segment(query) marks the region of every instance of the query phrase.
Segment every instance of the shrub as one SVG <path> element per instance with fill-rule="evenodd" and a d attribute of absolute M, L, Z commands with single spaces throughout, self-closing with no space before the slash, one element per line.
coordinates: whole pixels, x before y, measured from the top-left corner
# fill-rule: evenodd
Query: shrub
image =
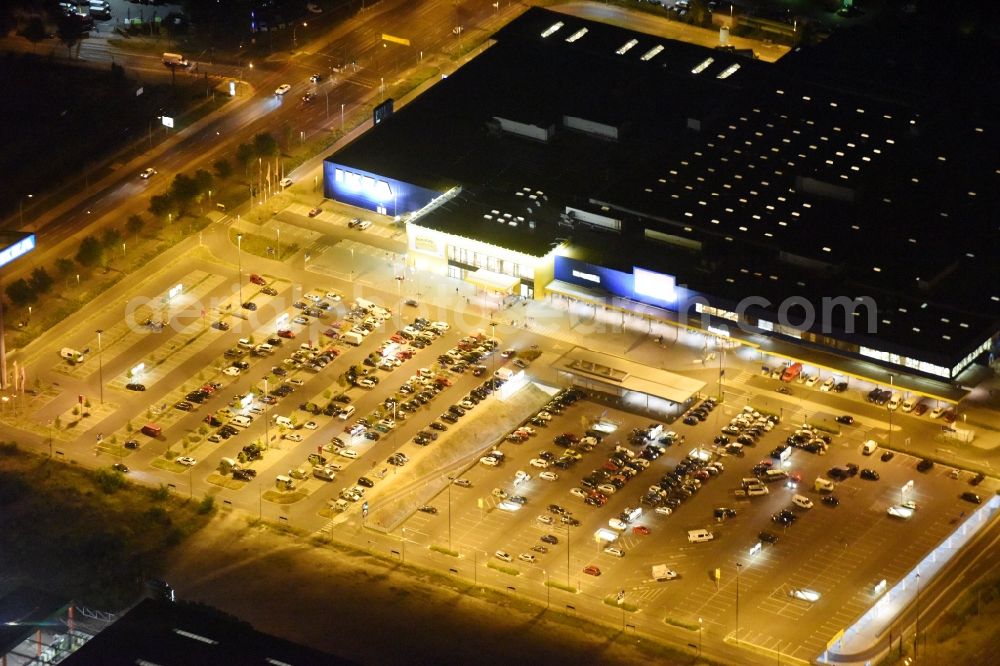
<path fill-rule="evenodd" d="M 115 470 L 107 469 L 100 469 L 95 472 L 95 481 L 99 489 L 106 494 L 112 494 L 123 488 L 126 482 L 123 474 Z"/>
<path fill-rule="evenodd" d="M 214 498 L 211 496 L 206 496 L 199 504 L 197 511 L 200 514 L 205 515 L 211 513 L 214 509 Z"/>

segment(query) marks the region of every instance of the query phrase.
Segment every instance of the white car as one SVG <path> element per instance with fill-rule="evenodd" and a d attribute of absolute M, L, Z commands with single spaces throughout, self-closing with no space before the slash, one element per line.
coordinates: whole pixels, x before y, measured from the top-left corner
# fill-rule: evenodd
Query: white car
<path fill-rule="evenodd" d="M 609 547 L 604 548 L 604 552 L 608 554 L 612 555 L 616 557 L 624 557 L 624 552 L 619 548 L 611 546 L 607 546 Z"/>
<path fill-rule="evenodd" d="M 197 459 L 189 456 L 180 456 L 174 460 L 179 464 L 186 466 L 192 466 L 197 463 Z"/>
<path fill-rule="evenodd" d="M 342 298 L 341 294 L 337 292 L 333 291 L 328 291 L 325 293 L 325 297 L 335 302 L 339 302 Z"/>
<path fill-rule="evenodd" d="M 540 523 L 547 525 L 551 525 L 555 522 L 552 516 L 544 514 L 536 516 L 536 520 Z"/>
<path fill-rule="evenodd" d="M 614 529 L 619 531 L 623 531 L 628 528 L 628 524 L 621 520 L 617 518 L 613 518 L 608 521 L 609 526 Z"/>
<path fill-rule="evenodd" d="M 443 321 L 435 321 L 430 324 L 430 328 L 434 329 L 435 331 L 444 332 L 448 331 L 450 329 L 450 325 Z"/>
<path fill-rule="evenodd" d="M 140 174 L 140 178 L 144 179 L 148 179 L 157 173 L 156 170 L 150 167 L 143 170 Z"/>
<path fill-rule="evenodd" d="M 376 385 L 376 383 L 370 379 L 366 378 L 360 380 L 357 385 L 362 388 L 369 389 L 373 389 Z"/>
<path fill-rule="evenodd" d="M 535 458 L 530 460 L 529 464 L 534 467 L 544 469 L 549 467 L 549 462 L 543 459 L 539 458 Z"/>
<path fill-rule="evenodd" d="M 940 418 L 947 409 L 947 407 L 943 406 L 938 406 L 931 411 L 929 415 L 930 419 L 935 419 Z"/>
<path fill-rule="evenodd" d="M 372 222 L 367 220 L 363 220 L 357 224 L 355 228 L 361 231 L 366 230 L 372 226 Z"/>
<path fill-rule="evenodd" d="M 614 485 L 608 484 L 601 484 L 597 486 L 597 490 L 607 495 L 612 495 L 616 493 L 617 489 Z"/>
<path fill-rule="evenodd" d="M 673 510 L 669 507 L 662 506 L 655 509 L 655 513 L 662 515 L 671 515 Z"/>
<path fill-rule="evenodd" d="M 570 490 L 570 494 L 581 499 L 585 499 L 587 496 L 587 492 L 583 488 L 575 487 Z"/>
<path fill-rule="evenodd" d="M 522 507 L 521 503 L 510 501 L 511 500 L 507 500 L 500 502 L 497 506 L 498 509 L 509 512 L 514 512 L 519 511 Z"/>
<path fill-rule="evenodd" d="M 544 471 L 539 474 L 539 478 L 543 480 L 550 481 L 555 481 L 559 479 L 559 475 L 553 472 L 549 471 Z"/>
<path fill-rule="evenodd" d="M 290 178 L 287 177 L 280 180 L 279 183 L 281 187 L 286 188 L 292 185 L 294 181 Z"/>
<path fill-rule="evenodd" d="M 540 419 L 547 422 L 551 420 L 553 416 L 549 412 L 545 411 L 541 411 L 535 416 Z"/>
<path fill-rule="evenodd" d="M 339 451 L 338 454 L 343 457 L 351 459 L 354 459 L 358 458 L 358 453 L 355 449 L 346 448 Z"/>
<path fill-rule="evenodd" d="M 285 433 L 282 437 L 287 440 L 295 442 L 299 442 L 303 441 L 303 437 L 297 433 Z"/>
<path fill-rule="evenodd" d="M 286 83 L 279 86 L 275 91 L 275 95 L 282 96 L 286 94 L 291 89 L 291 85 Z"/>
<path fill-rule="evenodd" d="M 313 421 L 308 421 L 302 426 L 305 428 L 309 430 L 315 430 L 318 428 L 318 424 L 317 424 Z"/>
<path fill-rule="evenodd" d="M 524 562 L 531 563 L 536 563 L 536 558 L 534 554 L 528 553 L 523 553 L 519 555 L 518 559 Z"/>
<path fill-rule="evenodd" d="M 240 369 L 232 366 L 229 366 L 222 371 L 223 374 L 228 376 L 235 377 L 241 373 Z"/>
<path fill-rule="evenodd" d="M 311 292 L 304 295 L 304 298 L 318 304 L 322 300 L 322 296 Z"/>
<path fill-rule="evenodd" d="M 818 601 L 820 598 L 820 593 L 812 590 L 801 588 L 798 588 L 790 590 L 789 595 L 795 598 L 812 603 Z"/>
<path fill-rule="evenodd" d="M 828 392 L 834 388 L 836 382 L 834 378 L 831 377 L 825 380 L 821 386 L 821 391 Z"/>
<path fill-rule="evenodd" d="M 810 376 L 805 382 L 806 387 L 814 387 L 818 383 L 819 379 L 819 375 Z"/>
<path fill-rule="evenodd" d="M 905 520 L 911 519 L 915 511 L 909 507 L 900 505 L 896 506 L 892 506 L 887 509 L 887 515 Z"/>
<path fill-rule="evenodd" d="M 485 456 L 481 458 L 479 462 L 485 466 L 494 467 L 499 465 L 499 461 L 492 456 Z"/>
<path fill-rule="evenodd" d="M 498 549 L 495 553 L 495 557 L 500 560 L 506 562 L 512 562 L 513 558 L 506 552 Z"/>
<path fill-rule="evenodd" d="M 519 470 L 515 472 L 514 479 L 514 485 L 519 485 L 520 483 L 528 481 L 532 478 L 531 475 L 523 471 Z"/>

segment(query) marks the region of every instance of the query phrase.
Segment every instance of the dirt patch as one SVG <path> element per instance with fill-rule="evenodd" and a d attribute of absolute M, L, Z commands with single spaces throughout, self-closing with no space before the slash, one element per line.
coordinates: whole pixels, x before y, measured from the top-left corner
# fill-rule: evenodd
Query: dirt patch
<path fill-rule="evenodd" d="M 176 551 L 166 576 L 182 598 L 204 602 L 241 617 L 264 631 L 369 664 L 569 663 L 580 664 L 689 664 L 690 657 L 682 659 L 646 641 L 588 624 L 585 620 L 546 613 L 543 609 L 488 590 L 481 592 L 463 583 L 335 546 L 324 546 L 322 540 L 280 536 L 259 523 L 252 524 L 235 514 L 220 516 Z"/>

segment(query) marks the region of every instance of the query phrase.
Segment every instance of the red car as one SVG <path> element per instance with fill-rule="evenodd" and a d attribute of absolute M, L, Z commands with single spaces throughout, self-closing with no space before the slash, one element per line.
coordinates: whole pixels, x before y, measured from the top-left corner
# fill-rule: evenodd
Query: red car
<path fill-rule="evenodd" d="M 583 570 L 583 572 L 589 575 L 596 576 L 601 576 L 601 571 L 598 566 L 592 565 L 587 565 Z"/>
<path fill-rule="evenodd" d="M 267 283 L 265 279 L 261 276 L 256 274 L 251 274 L 250 279 L 251 283 L 262 286 L 265 286 Z"/>
<path fill-rule="evenodd" d="M 286 338 L 290 339 L 295 338 L 295 334 L 292 330 L 288 329 L 282 329 L 277 332 L 279 337 Z"/>
<path fill-rule="evenodd" d="M 651 530 L 644 526 L 640 525 L 633 527 L 633 534 L 640 535 L 649 535 L 651 532 Z"/>
<path fill-rule="evenodd" d="M 956 422 L 958 415 L 955 409 L 950 409 L 946 411 L 942 414 L 945 421 L 950 424 Z"/>

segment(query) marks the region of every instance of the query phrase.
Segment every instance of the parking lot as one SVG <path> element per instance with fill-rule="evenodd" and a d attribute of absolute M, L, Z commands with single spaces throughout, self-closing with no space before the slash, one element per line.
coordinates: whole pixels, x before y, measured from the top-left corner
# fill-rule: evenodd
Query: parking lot
<path fill-rule="evenodd" d="M 739 639 L 784 654 L 809 660 L 822 651 L 830 637 L 865 611 L 876 600 L 875 587 L 884 578 L 890 587 L 946 536 L 974 505 L 959 499 L 962 491 L 991 492 L 969 486 L 970 474 L 952 479 L 952 470 L 939 465 L 925 472 L 916 471 L 917 459 L 900 452 L 883 462 L 883 448 L 865 457 L 858 436 L 832 436 L 824 454 L 791 447 L 784 462 L 770 455 L 802 426 L 781 422 L 738 455 L 730 455 L 713 440 L 741 409 L 722 404 L 696 425 L 672 424 L 679 438 L 662 455 L 609 496 L 605 506 L 590 506 L 571 492 L 591 470 L 601 468 L 617 445 L 639 452 L 643 447 L 627 444 L 633 429 L 649 427 L 650 421 L 583 400 L 569 406 L 522 443 L 507 442 L 500 447 L 506 456 L 499 465 L 476 464 L 462 477 L 469 487 L 453 486 L 450 492 L 451 548 L 472 560 L 518 571 L 519 585 L 553 579 L 599 599 L 619 593 L 645 617 L 695 627 L 700 620 L 717 635 L 736 636 L 737 584 L 740 598 Z M 639 502 L 641 496 L 696 448 L 708 450 L 725 468 L 666 516 Z M 532 463 L 544 451 L 560 456 L 564 449 L 552 440 L 565 432 L 579 437 L 599 422 L 616 428 L 571 469 L 548 468 L 559 478 L 544 481 Z M 405 540 L 420 546 L 449 547 L 447 491 L 434 499 L 437 515 L 417 513 L 406 523 Z M 767 484 L 767 495 L 747 497 L 740 479 L 754 476 L 753 467 L 763 462 L 800 480 L 794 489 L 785 478 Z M 865 480 L 860 473 L 835 483 L 832 493 L 815 491 L 816 477 L 827 479 L 830 468 L 850 464 L 877 472 L 879 480 Z M 620 533 L 608 524 L 627 508 L 642 507 L 643 514 Z M 888 515 L 887 509 L 910 501 L 916 508 L 909 520 Z M 652 568 L 662 564 L 679 574 L 676 580 L 654 581 Z M 620 557 L 594 538 L 600 528 L 619 535 L 609 546 L 622 552 Z M 688 530 L 708 529 L 715 537 L 704 543 L 689 543 Z M 786 508 L 797 517 L 788 527 L 774 521 L 771 516 Z M 527 499 L 521 506 L 494 496 L 494 488 Z M 557 504 L 581 524 L 567 524 L 548 506 Z M 717 508 L 734 508 L 734 517 L 716 519 Z M 793 505 L 794 494 L 810 500 L 812 509 Z M 762 530 L 775 535 L 776 543 L 760 543 Z M 838 498 L 837 506 L 820 501 L 826 494 Z M 587 567 L 598 567 L 599 576 L 585 574 Z M 532 477 L 515 485 L 522 472 Z M 541 541 L 550 534 L 557 543 Z"/>

